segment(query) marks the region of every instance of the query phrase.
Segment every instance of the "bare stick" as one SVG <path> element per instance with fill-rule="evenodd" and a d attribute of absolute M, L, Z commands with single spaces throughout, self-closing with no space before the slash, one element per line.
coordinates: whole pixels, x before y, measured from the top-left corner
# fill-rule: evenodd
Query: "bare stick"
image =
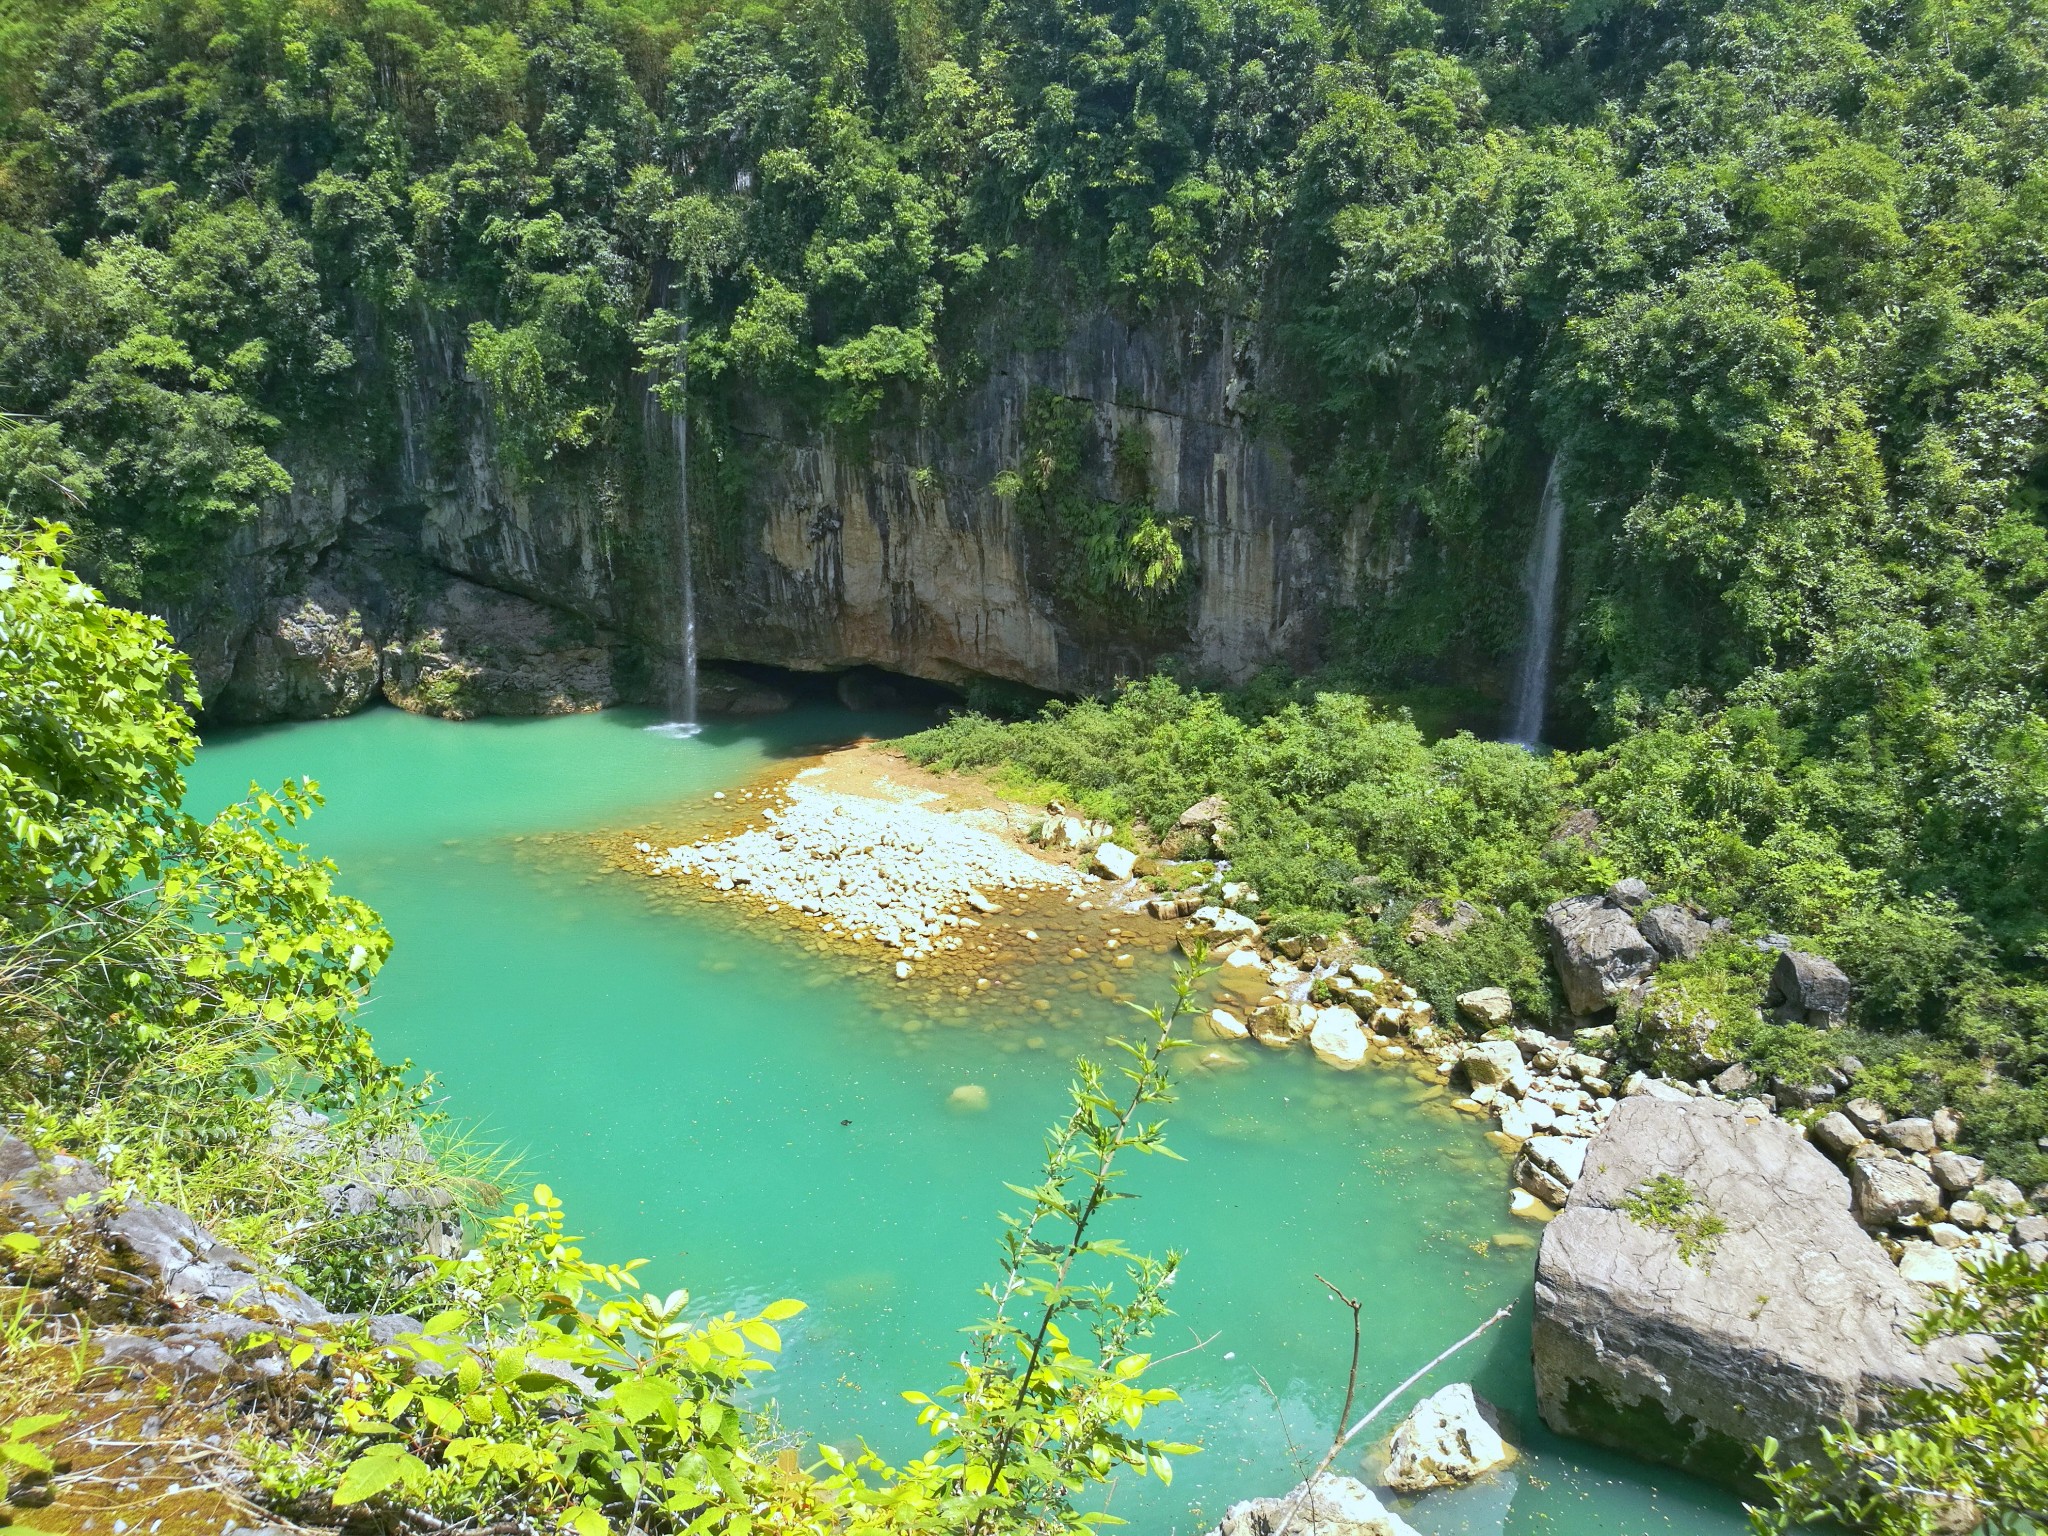
<path fill-rule="evenodd" d="M 1345 1400 L 1337 1421 L 1337 1429 L 1340 1436 L 1350 1415 L 1354 1400 L 1361 1346 L 1361 1303 L 1347 1295 L 1317 1272 L 1314 1277 L 1351 1310 L 1352 1315 L 1353 1341 Z"/>
<path fill-rule="evenodd" d="M 1285 1536 L 1301 1506 L 1312 1493 L 1315 1483 L 1328 1469 L 1345 1446 L 1382 1412 L 1418 1381 L 1444 1361 L 1473 1342 L 1509 1315 L 1513 1309 L 1513 1302 L 1499 1309 L 1478 1327 L 1407 1377 L 1352 1426 L 1335 1440 L 1321 1462 L 1309 1476 L 1270 1536 Z"/>

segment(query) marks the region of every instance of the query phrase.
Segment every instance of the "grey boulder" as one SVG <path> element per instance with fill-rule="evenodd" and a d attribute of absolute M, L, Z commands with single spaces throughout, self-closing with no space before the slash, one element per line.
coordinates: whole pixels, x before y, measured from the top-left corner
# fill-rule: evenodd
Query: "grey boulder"
<path fill-rule="evenodd" d="M 1879 1139 L 1886 1145 L 1901 1151 L 1928 1153 L 1934 1152 L 1937 1144 L 1932 1120 L 1923 1118 L 1903 1118 L 1888 1123 L 1879 1129 Z"/>
<path fill-rule="evenodd" d="M 1782 950 L 1773 969 L 1765 1001 L 1766 1010 L 1780 1022 L 1795 1022 L 1828 1029 L 1845 1023 L 1851 995 L 1851 981 L 1832 961 L 1806 952 Z"/>
<path fill-rule="evenodd" d="M 1624 1100 L 1588 1153 L 1584 1175 L 1542 1238 L 1536 1279 L 1533 1355 L 1539 1409 L 1550 1427 L 1738 1484 L 1753 1470 L 1752 1451 L 1769 1435 L 1797 1458 L 1816 1452 L 1822 1427 L 1871 1420 L 1887 1390 L 1926 1382 L 1960 1347 L 1917 1348 L 1908 1339 L 1920 1302 L 1880 1249 L 1851 1219 L 1845 1176 L 1786 1124 L 1709 1098 L 1677 1101 L 1641 1097 Z M 1688 1261 L 1674 1232 L 1631 1215 L 1625 1202 L 1660 1173 L 1683 1179 L 1697 1202 L 1693 1215 L 1717 1217 L 1724 1229 Z"/>
<path fill-rule="evenodd" d="M 1663 905 L 1649 909 L 1638 920 L 1639 931 L 1666 959 L 1689 960 L 1697 957 L 1713 933 L 1712 926 L 1689 909 L 1674 905 Z"/>
<path fill-rule="evenodd" d="M 1808 1131 L 1810 1140 L 1824 1151 L 1837 1158 L 1845 1157 L 1858 1148 L 1867 1145 L 1867 1138 L 1852 1120 L 1840 1111 L 1833 1111 L 1814 1123 Z"/>
<path fill-rule="evenodd" d="M 1583 1016 L 1611 1006 L 1649 977 L 1659 959 L 1658 952 L 1640 932 L 1625 909 L 1602 896 L 1588 895 L 1563 899 L 1547 907 L 1544 920 L 1551 953 L 1572 1012 Z"/>
<path fill-rule="evenodd" d="M 1877 1229 L 1892 1225 L 1909 1216 L 1929 1217 L 1941 1206 L 1941 1193 L 1934 1180 L 1911 1162 L 1901 1159 L 1865 1156 L 1852 1159 L 1848 1169 L 1854 1217 L 1867 1228 Z"/>

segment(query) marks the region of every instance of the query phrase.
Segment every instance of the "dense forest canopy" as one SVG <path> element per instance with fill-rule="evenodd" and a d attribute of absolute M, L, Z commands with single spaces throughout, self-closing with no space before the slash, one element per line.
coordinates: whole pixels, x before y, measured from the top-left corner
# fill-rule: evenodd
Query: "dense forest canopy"
<path fill-rule="evenodd" d="M 811 0 L 729 7 L 506 0 L 11 0 L 0 13 L 0 481 L 15 512 L 69 515 L 91 575 L 130 599 L 175 585 L 189 558 L 288 486 L 284 446 L 311 437 L 373 459 L 397 452 L 399 387 L 426 346 L 453 349 L 491 406 L 501 452 L 528 474 L 613 448 L 630 424 L 635 377 L 674 377 L 685 316 L 691 405 L 715 450 L 724 400 L 767 393 L 848 440 L 948 399 L 1005 349 L 1045 343 L 1085 311 L 1226 317 L 1262 348 L 1254 420 L 1295 449 L 1321 519 L 1410 541 L 1407 574 L 1339 639 L 1346 683 L 1371 688 L 1427 675 L 1438 657 L 1509 652 L 1522 615 L 1515 577 L 1548 463 L 1562 453 L 1571 514 L 1558 705 L 1567 731 L 1606 754 L 1533 804 L 1593 799 L 1657 875 L 1886 958 L 1875 1021 L 1937 1029 L 1951 1078 L 1988 1062 L 2030 1080 L 2048 1049 L 2048 736 L 2041 671 L 2048 654 L 2048 15 L 2037 0 L 1683 0 L 1561 4 L 1327 0 Z M 1012 486 L 1130 587 L 1174 580 L 1185 556 L 1164 526 L 1111 524 L 1028 465 Z M 1352 855 L 1297 850 L 1296 905 L 1343 905 Z M 2027 1151 L 2048 1125 L 2035 1101 L 1998 1132 Z"/>

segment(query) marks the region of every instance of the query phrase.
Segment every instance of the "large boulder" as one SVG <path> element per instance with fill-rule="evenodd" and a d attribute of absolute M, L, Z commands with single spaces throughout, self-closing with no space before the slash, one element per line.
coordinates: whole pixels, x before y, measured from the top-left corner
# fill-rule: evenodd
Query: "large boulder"
<path fill-rule="evenodd" d="M 1209 796 L 1188 807 L 1161 841 L 1161 852 L 1171 858 L 1196 858 L 1227 851 L 1233 830 L 1227 801 L 1222 796 Z"/>
<path fill-rule="evenodd" d="M 1460 1485 L 1513 1461 L 1516 1453 L 1499 1434 L 1492 1411 L 1478 1400 L 1469 1384 L 1454 1382 L 1418 1404 L 1392 1435 L 1383 1481 L 1398 1493 L 1411 1494 Z"/>
<path fill-rule="evenodd" d="M 1837 1027 L 1846 1021 L 1851 994 L 1851 981 L 1832 961 L 1810 953 L 1782 950 L 1772 972 L 1765 1000 L 1766 1009 L 1778 1020 L 1828 1028 Z"/>
<path fill-rule="evenodd" d="M 1931 1217 L 1941 1205 L 1941 1191 L 1931 1176 L 1907 1160 L 1870 1156 L 1852 1157 L 1849 1166 L 1852 1210 L 1857 1220 L 1870 1229 L 1882 1229 L 1910 1216 Z"/>
<path fill-rule="evenodd" d="M 1471 1086 L 1480 1087 L 1513 1084 L 1519 1092 L 1532 1081 L 1532 1075 L 1516 1042 L 1502 1040 L 1480 1042 L 1466 1046 L 1459 1059 L 1459 1065 Z"/>
<path fill-rule="evenodd" d="M 1639 931 L 1665 959 L 1686 960 L 1696 958 L 1713 934 L 1711 924 L 1688 908 L 1675 905 L 1661 905 L 1650 909 L 1638 919 Z"/>
<path fill-rule="evenodd" d="M 1230 1507 L 1211 1536 L 1271 1536 L 1285 1524 L 1287 1536 L 1417 1536 L 1413 1528 L 1399 1516 L 1385 1509 L 1371 1489 L 1351 1477 L 1323 1474 L 1310 1486 L 1305 1484 L 1277 1497 L 1248 1500 Z"/>
<path fill-rule="evenodd" d="M 258 721 L 312 719 L 345 715 L 363 708 L 377 695 L 382 669 L 377 644 L 366 632 L 360 610 L 331 586 L 319 582 L 305 592 L 270 606 L 242 645 L 226 685 L 208 707 L 221 719 Z"/>
<path fill-rule="evenodd" d="M 1625 908 L 1602 895 L 1589 895 L 1562 899 L 1546 908 L 1545 923 L 1552 955 L 1570 1007 L 1575 1014 L 1586 1015 L 1611 1006 L 1649 977 L 1660 957 L 1657 951 L 1641 933 Z"/>
<path fill-rule="evenodd" d="M 1308 1041 L 1314 1054 L 1324 1063 L 1346 1071 L 1362 1065 L 1366 1055 L 1368 1042 L 1359 1017 L 1353 1010 L 1338 1005 L 1315 1009 Z"/>
<path fill-rule="evenodd" d="M 1515 1007 L 1512 995 L 1504 987 L 1492 986 L 1469 991 L 1456 996 L 1456 1004 L 1459 1014 L 1483 1031 L 1510 1025 L 1514 1017 Z"/>
<path fill-rule="evenodd" d="M 1710 1099 L 1674 1101 L 1643 1097 L 1623 1100 L 1592 1148 L 1565 1210 L 1543 1233 L 1536 1282 L 1533 1354 L 1539 1409 L 1551 1428 L 1737 1483 L 1752 1470 L 1752 1449 L 1772 1435 L 1794 1460 L 1815 1454 L 1823 1427 L 1871 1421 L 1888 1390 L 1927 1382 L 1963 1351 L 1952 1341 L 1921 1350 L 1907 1338 L 1921 1303 L 1878 1246 L 1851 1218 L 1845 1176 L 1786 1123 Z M 1682 1181 L 1691 1204 L 1670 1199 L 1641 1203 L 1660 1174 Z"/>

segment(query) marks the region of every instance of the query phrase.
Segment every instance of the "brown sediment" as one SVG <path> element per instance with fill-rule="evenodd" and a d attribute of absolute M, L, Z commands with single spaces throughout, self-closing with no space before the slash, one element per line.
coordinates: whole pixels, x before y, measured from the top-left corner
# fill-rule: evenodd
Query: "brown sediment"
<path fill-rule="evenodd" d="M 123 1369 L 80 1367 L 92 1352 L 89 1342 L 20 1344 L 7 1354 L 0 1394 L 0 1421 L 11 1422 L 37 1415 L 63 1414 L 63 1421 L 32 1439 L 55 1463 L 54 1473 L 27 1477 L 21 1467 L 10 1467 L 11 1498 L 0 1502 L 0 1529 L 26 1528 L 56 1536 L 117 1536 L 117 1527 L 128 1536 L 215 1536 L 232 1527 L 273 1525 L 276 1516 L 260 1514 L 238 1486 L 249 1479 L 235 1455 L 237 1403 L 167 1390 L 168 1383 Z"/>

